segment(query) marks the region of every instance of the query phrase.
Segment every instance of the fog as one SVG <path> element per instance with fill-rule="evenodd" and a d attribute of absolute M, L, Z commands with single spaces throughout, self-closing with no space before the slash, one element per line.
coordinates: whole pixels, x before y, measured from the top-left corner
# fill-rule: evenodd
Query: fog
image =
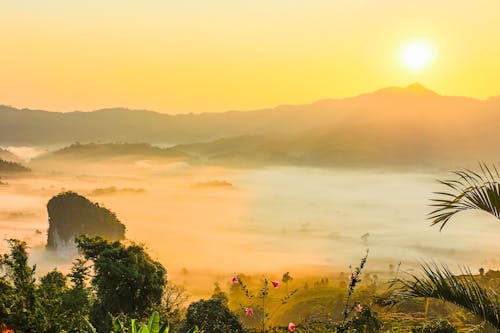
<path fill-rule="evenodd" d="M 252 169 L 231 169 L 219 167 L 193 166 L 179 161 L 131 159 L 111 162 L 34 162 L 28 165 L 34 170 L 31 174 L 20 177 L 2 177 L 8 185 L 0 186 L 0 235 L 4 238 L 17 238 L 27 241 L 40 273 L 56 267 L 67 271 L 72 258 L 58 258 L 44 250 L 48 225 L 45 205 L 52 196 L 62 191 L 73 190 L 114 211 L 127 228 L 126 239 L 146 245 L 150 253 L 167 267 L 170 279 L 181 282 L 198 280 L 205 276 L 225 278 L 235 272 L 250 274 L 290 271 L 295 274 L 323 274 L 334 271 L 346 271 L 349 264 L 356 264 L 366 249 L 370 250 L 368 270 L 387 270 L 388 265 L 401 263 L 407 270 L 420 260 L 434 260 L 452 265 L 460 264 L 472 267 L 498 268 L 495 256 L 500 247 L 496 240 L 500 227 L 493 218 L 485 215 L 465 213 L 452 221 L 441 233 L 437 227 L 430 227 L 426 217 L 432 192 L 440 188 L 435 179 L 447 176 L 434 173 L 387 172 L 373 169 L 358 170 L 279 167 Z M 0 242 L 0 252 L 6 251 L 6 242 Z"/>

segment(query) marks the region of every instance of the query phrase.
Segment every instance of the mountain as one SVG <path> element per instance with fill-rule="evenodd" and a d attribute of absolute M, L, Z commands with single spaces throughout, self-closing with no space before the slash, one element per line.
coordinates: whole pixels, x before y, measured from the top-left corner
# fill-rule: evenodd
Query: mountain
<path fill-rule="evenodd" d="M 392 87 L 346 99 L 327 99 L 305 105 L 283 105 L 275 108 L 251 111 L 232 111 L 220 113 L 211 113 L 170 115 L 144 110 L 132 110 L 120 108 L 99 110 L 91 112 L 75 112 L 63 113 L 38 110 L 18 109 L 0 105 L 0 144 L 17 145 L 66 144 L 77 142 L 139 142 L 181 144 L 220 139 L 225 137 L 247 135 L 278 134 L 286 135 L 317 128 L 341 126 L 371 121 L 378 123 L 388 120 L 387 126 L 391 125 L 391 119 L 406 121 L 410 121 L 414 118 L 429 117 L 440 119 L 446 118 L 453 123 L 453 117 L 473 116 L 474 112 L 483 114 L 488 118 L 499 119 L 498 115 L 490 113 L 500 108 L 500 98 L 492 98 L 485 101 L 462 97 L 441 96 L 418 84 L 413 84 L 403 88 Z"/>
<path fill-rule="evenodd" d="M 34 163 L 46 160 L 85 161 L 99 161 L 111 159 L 125 159 L 137 157 L 142 158 L 153 158 L 180 159 L 188 157 L 185 154 L 172 148 L 159 148 L 146 143 L 94 143 L 84 144 L 76 143 L 71 145 L 39 156 L 33 159 Z"/>
<path fill-rule="evenodd" d="M 87 112 L 58 113 L 7 108 L 0 109 L 0 142 L 11 141 L 36 144 L 80 141 L 178 143 L 173 149 L 162 149 L 148 145 L 126 146 L 104 144 L 76 145 L 45 156 L 67 158 L 80 157 L 97 158 L 120 155 L 167 156 L 189 159 L 193 163 L 208 163 L 242 165 L 282 164 L 331 166 L 336 165 L 372 165 L 458 162 L 478 160 L 492 161 L 497 157 L 500 138 L 500 96 L 484 100 L 455 96 L 442 96 L 419 84 L 413 84 L 406 87 L 391 87 L 345 99 L 327 99 L 306 105 L 285 105 L 270 109 L 182 115 L 166 115 L 149 111 L 118 109 L 111 109 Z"/>

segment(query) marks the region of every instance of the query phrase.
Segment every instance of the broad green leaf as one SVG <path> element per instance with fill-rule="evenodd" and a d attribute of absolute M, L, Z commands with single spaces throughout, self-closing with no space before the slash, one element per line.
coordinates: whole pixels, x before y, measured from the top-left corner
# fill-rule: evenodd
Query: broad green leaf
<path fill-rule="evenodd" d="M 159 319 L 159 313 L 155 311 L 151 316 L 151 317 L 149 321 L 148 328 L 149 333 L 158 333 L 160 328 Z"/>
<path fill-rule="evenodd" d="M 124 331 L 123 326 L 118 318 L 116 318 L 113 322 L 113 332 L 116 333 L 123 333 Z"/>
<path fill-rule="evenodd" d="M 131 333 L 137 333 L 136 323 L 136 319 L 132 319 L 131 322 Z"/>
<path fill-rule="evenodd" d="M 144 325 L 139 329 L 138 333 L 149 333 L 149 330 L 147 326 L 145 325 Z"/>

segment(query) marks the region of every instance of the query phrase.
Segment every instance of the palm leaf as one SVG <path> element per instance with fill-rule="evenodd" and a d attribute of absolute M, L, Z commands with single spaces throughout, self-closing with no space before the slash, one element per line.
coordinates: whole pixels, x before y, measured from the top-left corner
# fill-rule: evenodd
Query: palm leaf
<path fill-rule="evenodd" d="M 160 329 L 159 318 L 159 314 L 156 310 L 151 316 L 150 321 L 149 319 L 148 329 L 149 333 L 158 333 Z"/>
<path fill-rule="evenodd" d="M 500 303 L 494 290 L 487 288 L 481 286 L 468 269 L 461 269 L 461 275 L 454 275 L 447 266 L 441 265 L 425 263 L 421 265 L 422 271 L 420 275 L 410 275 L 411 279 L 398 279 L 398 282 L 402 287 L 395 290 L 391 293 L 392 302 L 386 302 L 386 304 L 402 301 L 414 298 L 430 298 L 439 299 L 456 305 L 468 311 L 498 330 L 500 330 Z"/>
<path fill-rule="evenodd" d="M 96 329 L 94 327 L 88 320 L 89 319 L 83 318 L 86 326 L 87 326 L 88 330 L 92 333 L 97 333 Z"/>
<path fill-rule="evenodd" d="M 440 181 L 448 190 L 448 192 L 433 192 L 440 197 L 430 200 L 434 203 L 430 205 L 435 208 L 429 215 L 432 225 L 440 224 L 440 230 L 442 230 L 452 217 L 457 213 L 468 210 L 480 210 L 488 213 L 500 220 L 500 175 L 495 166 L 489 168 L 486 164 L 480 163 L 480 171 L 478 172 L 466 169 L 461 171 L 454 172 L 456 179 Z"/>

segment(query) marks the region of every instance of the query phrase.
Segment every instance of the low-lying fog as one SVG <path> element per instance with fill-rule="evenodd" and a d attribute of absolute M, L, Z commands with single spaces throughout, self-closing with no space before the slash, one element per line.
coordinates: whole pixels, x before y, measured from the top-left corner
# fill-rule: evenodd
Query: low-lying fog
<path fill-rule="evenodd" d="M 431 259 L 436 261 L 470 266 L 474 270 L 480 267 L 497 268 L 495 258 L 500 248 L 497 240 L 500 228 L 495 219 L 486 215 L 466 213 L 451 221 L 441 234 L 437 227 L 430 227 L 426 217 L 432 192 L 441 188 L 434 180 L 447 174 L 382 172 L 375 170 L 357 170 L 297 168 L 229 169 L 210 167 L 190 166 L 181 162 L 173 163 L 143 160 L 128 163 L 90 164 L 68 163 L 55 165 L 32 164 L 33 174 L 19 178 L 2 178 L 8 185 L 0 186 L 0 237 L 25 239 L 31 247 L 33 259 L 42 273 L 56 266 L 65 270 L 72 258 L 54 258 L 44 251 L 48 223 L 45 204 L 54 195 L 64 190 L 72 190 L 102 204 L 113 211 L 126 226 L 128 239 L 147 245 L 152 256 L 157 258 L 169 269 L 169 278 L 179 279 L 183 267 L 192 274 L 231 274 L 235 272 L 251 273 L 289 271 L 293 273 L 323 271 L 345 271 L 350 263 L 356 264 L 366 248 L 370 249 L 369 269 L 384 269 L 401 261 L 406 268 L 419 260 Z M 6 251 L 6 242 L 1 242 L 0 251 Z"/>

